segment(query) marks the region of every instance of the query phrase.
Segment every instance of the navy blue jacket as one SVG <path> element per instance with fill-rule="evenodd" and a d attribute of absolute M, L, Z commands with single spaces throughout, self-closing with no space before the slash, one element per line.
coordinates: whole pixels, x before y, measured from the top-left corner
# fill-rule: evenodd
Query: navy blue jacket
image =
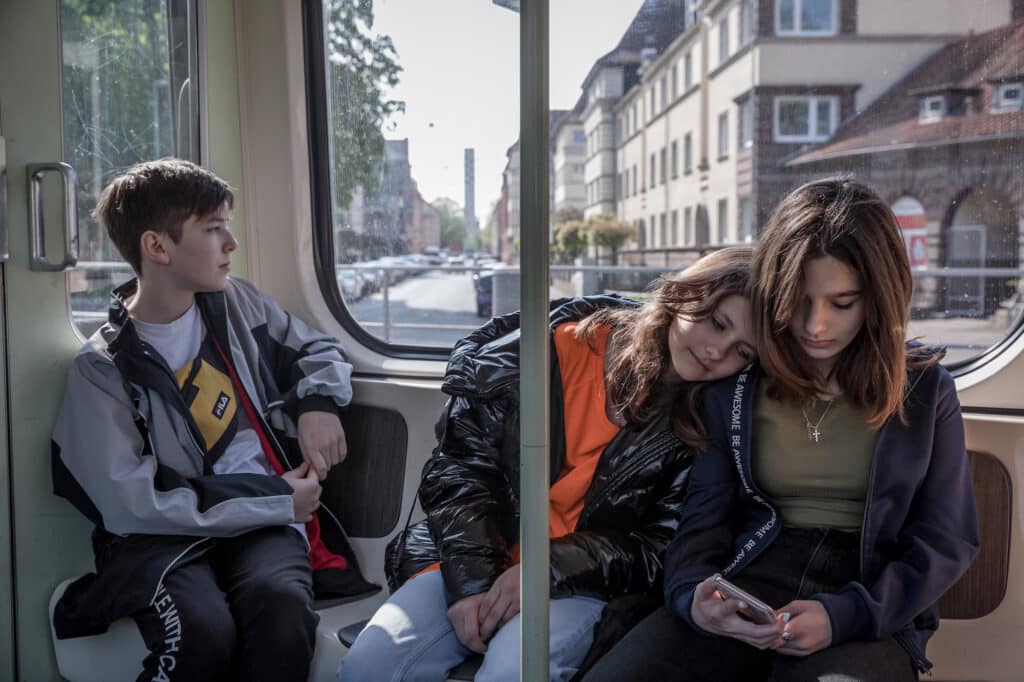
<path fill-rule="evenodd" d="M 894 637 L 911 655 L 920 671 L 932 667 L 925 657 L 925 644 L 939 624 L 937 601 L 969 567 L 980 547 L 975 501 L 965 446 L 963 424 L 953 379 L 945 369 L 937 365 L 910 375 L 904 404 L 907 426 L 894 415 L 881 427 L 873 454 L 861 533 L 860 580 L 846 585 L 834 593 L 812 595 L 823 604 L 831 620 L 832 644 Z M 739 572 L 772 543 L 781 529 L 781 517 L 751 477 L 751 423 L 760 370 L 752 365 L 739 374 L 707 387 L 704 396 L 704 418 L 712 446 L 697 456 L 692 467 L 681 528 L 666 553 L 665 595 L 668 608 L 695 627 L 690 614 L 695 586 L 718 570 L 727 576 Z"/>

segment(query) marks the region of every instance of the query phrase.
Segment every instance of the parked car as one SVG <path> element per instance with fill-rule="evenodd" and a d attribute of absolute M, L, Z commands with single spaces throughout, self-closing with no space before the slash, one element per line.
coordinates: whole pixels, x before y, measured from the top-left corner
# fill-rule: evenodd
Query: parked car
<path fill-rule="evenodd" d="M 474 275 L 474 285 L 476 300 L 477 315 L 481 317 L 491 317 L 492 313 L 493 281 L 493 271 L 482 271 Z"/>
<path fill-rule="evenodd" d="M 363 280 L 358 274 L 355 269 L 349 268 L 338 269 L 336 276 L 339 288 L 345 301 L 348 303 L 355 302 L 361 299 L 363 294 Z"/>

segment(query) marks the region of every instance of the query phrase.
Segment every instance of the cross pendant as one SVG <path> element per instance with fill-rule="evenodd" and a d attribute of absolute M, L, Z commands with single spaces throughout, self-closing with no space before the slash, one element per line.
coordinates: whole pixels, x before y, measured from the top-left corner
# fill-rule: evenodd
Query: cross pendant
<path fill-rule="evenodd" d="M 815 443 L 819 443 L 820 432 L 817 427 L 815 427 L 812 434 L 814 439 Z"/>

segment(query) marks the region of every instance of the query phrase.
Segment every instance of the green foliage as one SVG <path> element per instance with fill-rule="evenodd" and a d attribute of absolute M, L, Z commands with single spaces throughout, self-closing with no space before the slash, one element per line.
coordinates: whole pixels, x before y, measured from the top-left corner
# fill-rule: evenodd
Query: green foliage
<path fill-rule="evenodd" d="M 392 115 L 405 110 L 404 102 L 384 98 L 383 89 L 397 86 L 401 67 L 396 63 L 397 55 L 390 37 L 372 33 L 374 18 L 372 0 L 330 0 L 327 11 L 326 42 L 329 110 L 332 140 L 333 181 L 335 185 L 335 198 L 339 206 L 348 206 L 356 186 L 362 186 L 370 196 L 380 187 L 381 169 L 385 161 L 385 147 L 382 129 Z"/>
<path fill-rule="evenodd" d="M 86 260 L 120 260 L 119 256 L 101 228 L 91 217 L 101 189 L 115 176 L 134 163 L 174 154 L 170 69 L 165 2 L 158 0 L 125 0 L 115 3 L 104 0 L 62 0 L 60 4 L 62 37 L 63 143 L 64 160 L 74 167 L 78 176 L 77 191 L 78 218 L 81 232 L 81 259 Z"/>
<path fill-rule="evenodd" d="M 467 236 L 467 228 L 463 208 L 451 198 L 442 197 L 437 199 L 431 204 L 438 214 L 440 226 L 440 246 L 450 248 L 461 251 Z"/>
<path fill-rule="evenodd" d="M 588 235 L 586 231 L 586 224 L 580 220 L 570 220 L 557 223 L 554 228 L 555 239 L 553 252 L 556 259 L 561 263 L 570 264 L 585 253 L 588 243 Z"/>
<path fill-rule="evenodd" d="M 631 224 L 620 221 L 614 214 L 600 214 L 587 220 L 586 229 L 590 242 L 596 246 L 610 249 L 612 253 L 612 263 L 616 264 L 618 250 L 628 241 L 635 238 L 636 233 L 635 229 Z"/>

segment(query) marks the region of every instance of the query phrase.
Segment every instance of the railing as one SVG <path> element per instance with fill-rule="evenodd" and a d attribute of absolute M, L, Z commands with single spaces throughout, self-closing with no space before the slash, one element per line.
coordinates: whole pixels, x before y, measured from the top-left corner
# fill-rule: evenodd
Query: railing
<path fill-rule="evenodd" d="M 337 266 L 337 280 L 344 299 L 357 322 L 385 341 L 445 348 L 483 323 L 486 317 L 475 313 L 500 314 L 518 309 L 519 268 L 497 263 L 474 265 L 435 265 L 404 263 L 357 263 Z M 990 346 L 1018 324 L 1024 312 L 1024 268 L 985 268 L 941 267 L 914 269 L 915 289 L 911 335 L 922 335 L 966 357 Z M 677 271 L 677 267 L 657 266 L 551 265 L 551 298 L 614 291 L 641 298 L 650 284 L 662 273 Z M 111 286 L 131 277 L 129 265 L 119 262 L 84 261 L 70 274 L 72 285 L 72 318 L 86 336 L 105 322 Z M 413 315 L 402 299 L 412 291 L 423 297 L 428 283 L 400 286 L 406 279 L 431 273 L 438 275 L 464 275 L 467 285 L 482 273 L 490 273 L 491 292 L 480 297 L 490 307 L 477 305 L 475 286 L 448 288 L 457 293 L 458 301 L 444 299 L 432 301 L 428 314 Z M 346 273 L 358 273 L 353 282 L 345 284 Z"/>

